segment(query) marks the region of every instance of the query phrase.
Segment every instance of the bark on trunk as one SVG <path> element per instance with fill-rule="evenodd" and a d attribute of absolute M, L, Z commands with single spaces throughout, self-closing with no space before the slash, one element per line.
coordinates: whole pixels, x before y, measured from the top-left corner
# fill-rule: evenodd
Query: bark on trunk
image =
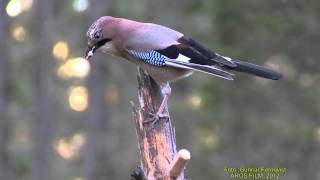
<path fill-rule="evenodd" d="M 149 180 L 162 179 L 168 180 L 173 178 L 170 177 L 169 168 L 170 164 L 173 160 L 176 153 L 177 153 L 176 149 L 175 138 L 174 130 L 171 123 L 167 106 L 166 106 L 164 114 L 168 115 L 169 118 L 159 120 L 159 121 L 152 126 L 152 123 L 144 124 L 142 123 L 150 119 L 150 113 L 154 114 L 156 113 L 161 102 L 163 97 L 160 88 L 145 71 L 139 68 L 139 72 L 138 79 L 139 89 L 138 93 L 139 97 L 139 106 L 134 108 L 133 116 L 136 127 L 136 134 L 138 139 L 140 154 L 140 160 L 142 169 L 144 174 Z M 184 178 L 183 172 L 178 179 L 185 179 Z"/>

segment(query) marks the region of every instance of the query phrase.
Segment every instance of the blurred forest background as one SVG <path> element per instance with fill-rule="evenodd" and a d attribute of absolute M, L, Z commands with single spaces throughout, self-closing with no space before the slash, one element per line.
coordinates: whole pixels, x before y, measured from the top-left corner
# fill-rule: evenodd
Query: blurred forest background
<path fill-rule="evenodd" d="M 97 53 L 90 65 L 82 58 L 86 47 L 86 31 L 93 21 L 102 15 L 109 15 L 162 24 L 183 32 L 222 54 L 256 63 L 272 66 L 284 74 L 282 81 L 270 81 L 238 73 L 234 82 L 226 81 L 203 74 L 197 73 L 172 85 L 173 92 L 169 104 L 171 116 L 176 129 L 178 149 L 186 148 L 191 151 L 192 159 L 186 170 L 186 175 L 198 180 L 217 179 L 230 179 L 223 169 L 227 167 L 281 167 L 288 168 L 288 172 L 280 178 L 285 180 L 320 179 L 320 68 L 318 64 L 320 55 L 320 0 L 278 0 L 142 0 L 0 0 L 0 159 L 0 180 L 83 180 L 128 179 L 132 170 L 139 165 L 139 157 L 131 108 L 129 102 L 137 100 L 137 69 L 134 65 L 110 56 Z"/>

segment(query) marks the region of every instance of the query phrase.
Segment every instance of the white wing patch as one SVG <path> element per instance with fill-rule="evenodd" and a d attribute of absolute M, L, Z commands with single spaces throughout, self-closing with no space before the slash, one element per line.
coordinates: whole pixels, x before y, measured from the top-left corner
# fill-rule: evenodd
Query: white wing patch
<path fill-rule="evenodd" d="M 226 60 L 233 63 L 232 59 L 229 57 L 224 56 L 217 53 L 216 52 L 217 55 L 222 57 Z"/>
<path fill-rule="evenodd" d="M 178 61 L 184 62 L 188 63 L 190 60 L 190 58 L 181 54 L 180 53 L 176 59 Z"/>
<path fill-rule="evenodd" d="M 224 56 L 221 56 L 224 58 L 228 61 L 232 62 L 232 59 L 228 57 Z"/>

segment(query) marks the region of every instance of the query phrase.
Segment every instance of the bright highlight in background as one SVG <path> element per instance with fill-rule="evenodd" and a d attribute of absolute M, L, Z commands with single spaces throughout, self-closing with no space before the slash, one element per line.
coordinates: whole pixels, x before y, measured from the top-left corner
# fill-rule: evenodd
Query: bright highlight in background
<path fill-rule="evenodd" d="M 26 31 L 24 27 L 23 26 L 19 26 L 15 28 L 14 29 L 12 33 L 12 37 L 17 41 L 20 41 L 21 42 L 25 40 L 26 38 Z"/>
<path fill-rule="evenodd" d="M 81 57 L 77 57 L 77 58 L 68 59 L 65 63 L 60 66 L 57 71 L 57 75 L 62 79 L 68 79 L 72 77 L 83 78 L 87 76 L 90 70 L 90 66 L 88 62 L 88 61 Z"/>
<path fill-rule="evenodd" d="M 73 6 L 72 4 L 74 10 L 80 12 L 81 12 L 85 11 L 88 7 L 89 3 L 88 4 L 88 0 L 74 0 L 73 2 Z"/>
<path fill-rule="evenodd" d="M 17 0 L 13 0 L 9 1 L 9 2 L 6 7 L 6 11 L 9 16 L 14 17 L 18 15 L 22 12 L 22 5 L 21 1 Z"/>
<path fill-rule="evenodd" d="M 33 3 L 33 0 L 12 0 L 10 1 L 9 1 L 6 7 L 6 11 L 9 16 L 14 17 L 19 15 L 22 11 L 26 11 L 26 10 L 30 9 Z"/>
<path fill-rule="evenodd" d="M 106 87 L 105 94 L 104 96 L 106 101 L 111 104 L 115 104 L 119 102 L 119 90 L 117 86 L 115 85 L 108 85 L 110 86 Z"/>
<path fill-rule="evenodd" d="M 75 134 L 72 137 L 68 138 L 62 138 L 58 140 L 55 146 L 55 149 L 58 154 L 63 158 L 67 160 L 73 159 L 80 154 L 79 153 L 79 152 L 86 140 L 84 135 L 79 133 Z"/>
<path fill-rule="evenodd" d="M 30 9 L 33 3 L 33 0 L 20 0 L 21 4 L 22 4 L 22 8 L 23 10 L 27 10 Z"/>
<path fill-rule="evenodd" d="M 201 106 L 202 102 L 202 98 L 198 95 L 192 95 L 191 97 L 190 95 L 189 102 L 192 106 L 197 108 Z"/>
<path fill-rule="evenodd" d="M 214 130 L 210 128 L 200 128 L 202 129 L 197 129 L 196 133 L 199 140 L 199 144 L 198 147 L 203 147 L 207 149 L 212 149 L 216 147 L 219 141 L 218 137 Z"/>
<path fill-rule="evenodd" d="M 88 106 L 88 93 L 86 87 L 82 86 L 78 86 L 73 88 L 72 88 L 69 93 L 69 104 L 72 110 L 80 112 L 86 110 Z"/>
<path fill-rule="evenodd" d="M 316 142 L 320 144 L 320 127 L 319 127 L 315 129 L 314 133 Z"/>
<path fill-rule="evenodd" d="M 73 76 L 76 77 L 83 78 L 87 76 L 89 72 L 90 68 L 90 66 L 87 60 L 83 58 L 79 57 L 80 58 L 75 58 L 70 60 L 71 63 L 73 68 Z"/>
<path fill-rule="evenodd" d="M 52 53 L 55 58 L 59 60 L 64 60 L 68 57 L 69 53 L 69 47 L 67 42 L 63 41 L 60 41 L 56 43 L 53 48 Z"/>

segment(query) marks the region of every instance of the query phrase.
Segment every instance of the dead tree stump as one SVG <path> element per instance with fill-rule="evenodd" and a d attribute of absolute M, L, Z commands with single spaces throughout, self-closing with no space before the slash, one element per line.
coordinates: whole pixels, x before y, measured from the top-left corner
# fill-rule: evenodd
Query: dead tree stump
<path fill-rule="evenodd" d="M 148 180 L 171 180 L 173 179 L 184 180 L 183 168 L 187 164 L 179 162 L 179 164 L 185 164 L 181 167 L 173 170 L 169 169 L 180 167 L 169 163 L 171 163 L 174 159 L 181 159 L 174 156 L 177 154 L 174 130 L 171 123 L 167 106 L 166 106 L 164 114 L 168 115 L 169 118 L 161 119 L 154 124 L 150 123 L 144 124 L 143 122 L 148 120 L 151 118 L 150 114 L 156 114 L 163 97 L 160 88 L 146 72 L 139 67 L 138 82 L 139 87 L 138 93 L 139 103 L 138 107 L 133 105 L 133 117 L 136 127 L 136 133 L 138 141 L 138 145 L 140 152 L 140 159 L 142 172 Z M 190 153 L 187 157 L 186 163 L 190 159 Z M 136 174 L 137 175 L 131 179 L 136 179 L 135 177 L 144 177 Z"/>

